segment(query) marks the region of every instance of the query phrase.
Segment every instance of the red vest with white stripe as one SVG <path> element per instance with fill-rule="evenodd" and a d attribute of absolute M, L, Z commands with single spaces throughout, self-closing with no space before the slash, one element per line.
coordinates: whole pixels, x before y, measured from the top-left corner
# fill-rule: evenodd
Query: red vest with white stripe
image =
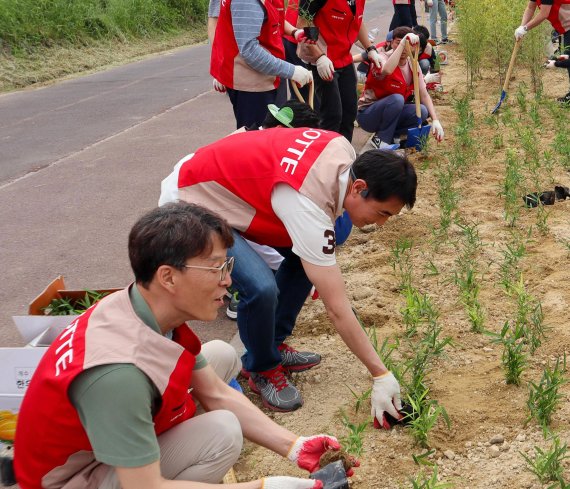
<path fill-rule="evenodd" d="M 15 471 L 21 489 L 39 489 L 56 473 L 65 480 L 81 474 L 78 487 L 97 487 L 100 481 L 92 473 L 97 464 L 93 456 L 91 445 L 75 408 L 68 399 L 68 389 L 73 380 L 84 371 L 95 366 L 118 363 L 134 364 L 146 374 L 156 386 L 162 397 L 160 409 L 153 417 L 155 431 L 157 435 L 192 417 L 197 409 L 188 391 L 196 356 L 202 348 L 199 339 L 185 324 L 174 330 L 173 341 L 158 334 L 140 320 L 132 308 L 127 288 L 109 296 L 93 306 L 65 329 L 48 349 L 35 371 L 19 412 L 15 444 Z M 71 464 L 70 456 L 85 454 L 85 466 Z"/>
<path fill-rule="evenodd" d="M 354 15 L 346 0 L 327 0 L 323 6 L 318 12 L 314 19 L 315 26 L 319 27 L 320 37 L 326 42 L 327 50 L 326 54 L 332 61 L 335 69 L 343 68 L 352 64 L 352 55 L 350 50 L 357 38 L 362 23 L 365 0 L 356 0 L 356 14 Z"/>
<path fill-rule="evenodd" d="M 334 221 L 339 199 L 339 175 L 348 168 L 354 159 L 354 150 L 346 139 L 334 132 L 307 128 L 276 128 L 260 131 L 251 131 L 233 134 L 199 150 L 181 165 L 178 178 L 179 199 L 185 201 L 202 205 L 223 216 L 229 224 L 247 238 L 259 244 L 288 247 L 293 244 L 284 225 L 274 212 L 271 203 L 271 196 L 274 186 L 284 182 L 314 202 Z"/>
<path fill-rule="evenodd" d="M 372 90 L 378 100 L 393 94 L 401 94 L 406 101 L 413 93 L 413 84 L 408 84 L 405 79 L 402 71 L 399 66 L 395 69 L 393 73 L 382 78 L 379 78 L 382 69 L 377 67 L 373 64 L 371 64 L 365 85 L 365 90 Z"/>
<path fill-rule="evenodd" d="M 570 0 L 554 0 L 549 14 L 548 19 L 553 27 L 559 34 L 563 34 L 570 29 Z M 537 7 L 541 7 L 541 0 L 536 0 Z"/>
<path fill-rule="evenodd" d="M 251 92 L 257 92 L 273 90 L 279 86 L 280 81 L 279 77 L 263 74 L 251 68 L 240 55 L 232 25 L 231 0 L 222 0 L 219 17 L 212 49 L 210 72 L 212 76 L 225 86 L 232 89 Z M 284 19 L 285 15 L 283 0 L 260 0 L 266 16 L 261 28 L 260 34 L 257 38 L 261 47 L 266 49 L 274 56 L 280 59 L 285 59 L 285 54 L 282 39 L 284 31 Z"/>

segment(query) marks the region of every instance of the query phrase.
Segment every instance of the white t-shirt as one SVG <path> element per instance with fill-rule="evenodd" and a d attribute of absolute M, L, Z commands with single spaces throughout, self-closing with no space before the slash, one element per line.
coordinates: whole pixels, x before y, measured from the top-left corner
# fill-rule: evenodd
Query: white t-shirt
<path fill-rule="evenodd" d="M 272 208 L 285 227 L 293 243 L 292 251 L 301 258 L 312 264 L 320 266 L 330 266 L 336 263 L 334 243 L 334 224 L 326 213 L 312 201 L 292 188 L 288 184 L 280 183 L 275 186 L 271 195 Z M 161 206 L 167 203 L 178 201 L 178 176 L 182 163 L 193 156 L 192 154 L 185 157 L 176 164 L 172 173 L 161 182 L 161 193 L 158 205 Z M 340 175 L 339 201 L 337 205 L 338 211 L 336 217 L 340 216 L 343 211 L 342 205 L 348 184 L 349 176 L 349 171 L 347 170 Z M 268 261 L 264 259 L 269 266 L 273 268 L 271 264 L 275 263 L 274 256 Z"/>

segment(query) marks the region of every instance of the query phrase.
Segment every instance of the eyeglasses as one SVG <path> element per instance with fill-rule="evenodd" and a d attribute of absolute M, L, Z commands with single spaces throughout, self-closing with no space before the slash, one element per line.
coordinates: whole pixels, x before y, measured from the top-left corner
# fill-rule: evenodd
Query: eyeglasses
<path fill-rule="evenodd" d="M 223 264 L 218 267 L 195 266 L 193 265 L 184 265 L 185 268 L 204 269 L 202 270 L 220 271 L 220 282 L 223 282 L 225 280 L 228 273 L 231 274 L 234 266 L 234 257 L 230 257 L 225 260 Z"/>

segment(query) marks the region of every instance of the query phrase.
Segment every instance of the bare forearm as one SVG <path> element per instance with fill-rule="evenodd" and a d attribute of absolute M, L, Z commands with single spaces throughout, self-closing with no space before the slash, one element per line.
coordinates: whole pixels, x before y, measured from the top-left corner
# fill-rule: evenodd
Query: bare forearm
<path fill-rule="evenodd" d="M 537 26 L 547 19 L 550 12 L 551 6 L 547 6 L 542 6 L 539 10 L 538 14 L 534 18 L 521 25 L 526 25 L 528 31 Z"/>
<path fill-rule="evenodd" d="M 366 49 L 371 46 L 373 45 L 369 39 L 368 36 L 368 30 L 364 23 L 363 21 L 360 27 L 358 35 L 358 39 L 360 42 L 363 48 Z"/>
<path fill-rule="evenodd" d="M 396 49 L 392 53 L 382 68 L 382 75 L 388 75 L 392 74 L 398 65 L 404 46 L 402 45 L 405 43 L 400 43 Z"/>

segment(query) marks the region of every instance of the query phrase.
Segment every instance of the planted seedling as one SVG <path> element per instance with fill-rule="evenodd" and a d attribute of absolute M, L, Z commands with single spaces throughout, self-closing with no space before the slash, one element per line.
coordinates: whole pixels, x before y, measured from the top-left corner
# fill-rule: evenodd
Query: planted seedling
<path fill-rule="evenodd" d="M 436 424 L 440 416 L 443 418 L 449 430 L 451 425 L 450 420 L 445 409 L 441 406 L 435 400 L 426 398 L 429 390 L 427 389 L 416 398 L 408 396 L 408 402 L 412 408 L 412 412 L 408 417 L 408 425 L 413 437 L 417 444 L 425 448 L 429 447 L 429 433 Z"/>
<path fill-rule="evenodd" d="M 551 439 L 552 442 L 549 448 L 544 450 L 536 446 L 534 447 L 535 453 L 533 458 L 521 452 L 519 452 L 525 460 L 527 464 L 526 468 L 531 472 L 537 476 L 541 483 L 545 483 L 551 481 L 558 481 L 563 475 L 564 467 L 562 462 L 569 458 L 567 451 L 567 444 L 561 445 L 560 440 L 558 436 L 552 436 Z"/>
<path fill-rule="evenodd" d="M 487 333 L 494 337 L 493 342 L 503 345 L 502 362 L 505 372 L 506 382 L 508 384 L 520 385 L 521 377 L 527 363 L 526 358 L 524 336 L 524 331 L 522 326 L 516 323 L 512 327 L 507 320 L 504 325 L 500 334 L 492 333 Z"/>
<path fill-rule="evenodd" d="M 341 420 L 343 424 L 348 431 L 348 435 L 340 439 L 340 442 L 344 451 L 354 456 L 358 457 L 364 452 L 363 443 L 363 433 L 367 427 L 370 421 L 369 418 L 360 424 L 351 423 L 347 416 L 343 411 Z"/>
<path fill-rule="evenodd" d="M 559 393 L 559 388 L 568 382 L 564 375 L 566 371 L 566 356 L 565 354 L 562 361 L 558 357 L 553 368 L 547 365 L 544 370 L 539 383 L 529 382 L 529 397 L 527 401 L 527 405 L 530 413 L 526 423 L 533 419 L 537 421 L 545 433 L 548 429 L 554 412 L 560 401 L 564 396 Z"/>
<path fill-rule="evenodd" d="M 437 465 L 434 465 L 431 474 L 425 474 L 423 470 L 414 478 L 410 478 L 409 480 L 411 484 L 411 489 L 446 489 L 455 487 L 453 484 L 440 482 L 438 480 L 438 469 Z"/>
<path fill-rule="evenodd" d="M 347 387 L 353 396 L 356 400 L 355 409 L 355 413 L 358 413 L 360 408 L 364 401 L 368 400 L 371 396 L 372 388 L 369 389 L 361 393 L 362 394 L 357 394 L 353 389 L 348 386 Z"/>
<path fill-rule="evenodd" d="M 48 306 L 43 309 L 44 313 L 47 315 L 55 316 L 64 315 L 74 315 L 81 314 L 108 294 L 107 292 L 100 293 L 95 291 L 86 290 L 85 296 L 78 300 L 74 300 L 66 298 L 53 299 Z"/>

